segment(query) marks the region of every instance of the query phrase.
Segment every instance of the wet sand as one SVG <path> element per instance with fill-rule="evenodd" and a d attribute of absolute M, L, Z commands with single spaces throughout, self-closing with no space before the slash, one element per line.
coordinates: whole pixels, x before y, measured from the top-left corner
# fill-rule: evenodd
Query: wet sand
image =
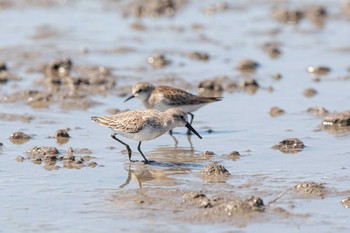
<path fill-rule="evenodd" d="M 98 2 L 70 1 L 2 1 L 0 8 L 2 20 L 0 50 L 0 157 L 1 191 L 0 218 L 1 232 L 143 232 L 270 232 L 282 229 L 286 232 L 349 232 L 348 218 L 350 190 L 347 184 L 350 127 L 349 104 L 350 74 L 348 32 L 350 5 L 323 1 L 272 3 L 257 1 L 218 2 L 204 1 L 104 1 Z M 148 159 L 156 161 L 146 165 L 141 162 L 129 163 L 126 149 L 110 137 L 111 131 L 90 121 L 90 116 L 113 114 L 128 110 L 144 108 L 139 101 L 133 100 L 124 103 L 134 82 L 142 81 L 175 86 L 196 94 L 223 97 L 222 101 L 210 104 L 195 112 L 194 126 L 204 139 L 186 136 L 186 129 L 176 128 L 172 137 L 166 134 L 154 140 L 142 143 L 142 149 Z M 125 139 L 133 150 L 133 159 L 142 160 L 137 150 L 137 142 Z"/>

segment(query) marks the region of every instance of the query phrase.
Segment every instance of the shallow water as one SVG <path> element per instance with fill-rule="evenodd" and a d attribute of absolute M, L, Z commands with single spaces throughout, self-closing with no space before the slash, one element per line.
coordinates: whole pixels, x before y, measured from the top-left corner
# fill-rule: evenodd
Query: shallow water
<path fill-rule="evenodd" d="M 349 110 L 349 79 L 340 79 L 348 76 L 348 45 L 349 21 L 340 14 L 340 4 L 309 0 L 304 5 L 323 4 L 328 9 L 329 15 L 323 28 L 318 28 L 306 19 L 297 25 L 279 23 L 273 20 L 270 11 L 276 4 L 263 1 L 235 2 L 229 10 L 209 15 L 204 15 L 202 9 L 212 5 L 212 1 L 189 2 L 174 17 L 146 18 L 122 18 L 116 2 L 68 1 L 64 4 L 45 6 L 39 4 L 32 6 L 20 0 L 12 7 L 1 9 L 0 19 L 3 24 L 1 28 L 0 57 L 21 80 L 0 84 L 1 95 L 33 87 L 33 80 L 43 75 L 38 72 L 26 72 L 30 68 L 49 63 L 52 59 L 70 57 L 76 65 L 100 65 L 113 68 L 112 73 L 120 77 L 116 85 L 131 85 L 138 80 L 155 82 L 165 75 L 178 77 L 177 81 L 189 83 L 196 87 L 201 80 L 224 74 L 234 81 L 245 79 L 234 67 L 241 58 L 252 58 L 262 65 L 252 76 L 263 86 L 253 95 L 240 91 L 231 93 L 224 92 L 222 101 L 206 106 L 195 113 L 194 126 L 203 137 L 202 141 L 193 135 L 188 141 L 185 129 L 174 129 L 177 143 L 168 135 L 143 143 L 142 148 L 147 157 L 157 162 L 145 166 L 139 163 L 129 164 L 124 148 L 110 138 L 111 130 L 90 122 L 90 116 L 107 114 L 107 108 L 130 109 L 143 108 L 137 99 L 124 103 L 124 98 L 111 91 L 104 96 L 94 95 L 93 99 L 103 104 L 85 110 L 61 110 L 55 103 L 46 109 L 35 109 L 22 102 L 0 104 L 0 113 L 26 114 L 36 117 L 29 123 L 1 120 L 0 140 L 4 145 L 0 147 L 0 187 L 1 191 L 0 218 L 1 232 L 107 232 L 113 231 L 128 232 L 150 231 L 155 232 L 231 232 L 269 232 L 283 228 L 285 232 L 348 232 L 349 210 L 342 206 L 341 199 L 350 196 L 348 181 L 349 132 L 337 135 L 319 129 L 322 119 L 306 112 L 308 107 L 321 106 L 332 112 Z M 221 192 L 230 192 L 242 198 L 259 195 L 266 204 L 284 191 L 303 181 L 313 181 L 325 184 L 330 193 L 324 197 L 295 195 L 289 192 L 271 206 L 284 208 L 292 214 L 287 218 L 268 212 L 265 220 L 253 219 L 241 225 L 218 221 L 191 222 L 186 213 L 176 212 L 161 203 L 143 207 L 134 200 L 117 201 L 118 197 L 142 193 L 154 188 L 205 191 L 217 196 Z M 15 159 L 35 146 L 56 146 L 64 155 L 69 147 L 90 149 L 98 166 L 94 168 L 48 170 L 27 160 L 20 163 Z M 198 174 L 203 167 L 217 160 L 232 174 L 224 183 L 210 183 Z M 303 151 L 295 154 L 285 154 L 270 147 L 286 138 L 297 137 L 307 146 Z M 146 63 L 147 57 L 159 52 L 165 54 L 173 63 L 161 69 L 154 69 Z M 282 56 L 273 60 L 259 48 L 262 43 L 276 41 L 281 42 Z M 310 65 L 325 65 L 331 67 L 331 72 L 316 81 L 305 69 Z M 20 145 L 12 144 L 8 138 L 15 131 L 22 131 L 33 136 L 28 142 Z M 56 130 L 70 127 L 68 144 L 58 145 L 52 137 Z M 211 56 L 207 62 L 189 60 L 186 53 L 197 50 L 206 52 Z M 271 106 L 277 106 L 287 111 L 283 116 L 271 117 L 268 112 Z M 307 99 L 302 92 L 307 88 L 315 88 L 319 94 Z M 224 155 L 237 150 L 242 156 L 233 162 Z M 147 30 L 141 31 L 130 29 L 130 23 L 141 22 Z M 134 152 L 133 158 L 142 159 L 137 152 L 137 142 L 128 141 Z M 274 81 L 270 77 L 277 72 L 282 74 L 282 80 Z M 50 28 L 48 36 L 38 33 L 43 26 Z M 204 151 L 212 151 L 216 154 L 209 159 L 203 156 Z M 292 1 L 289 6 L 302 8 L 300 1 Z M 193 23 L 201 24 L 203 29 L 192 30 Z M 129 52 L 112 52 L 119 48 L 130 48 Z M 268 33 L 275 29 L 280 30 L 277 34 Z M 25 53 L 32 53 L 32 57 L 26 58 Z M 82 53 L 80 49 L 87 49 L 88 53 Z M 270 86 L 274 87 L 272 92 L 266 89 Z M 126 183 L 129 174 L 132 181 Z"/>

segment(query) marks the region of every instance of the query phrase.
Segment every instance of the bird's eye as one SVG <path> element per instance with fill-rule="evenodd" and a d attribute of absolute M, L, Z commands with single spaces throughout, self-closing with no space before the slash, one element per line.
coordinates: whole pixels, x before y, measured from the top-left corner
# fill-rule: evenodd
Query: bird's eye
<path fill-rule="evenodd" d="M 185 119 L 183 115 L 180 116 L 181 119 Z"/>
<path fill-rule="evenodd" d="M 139 93 L 143 91 L 142 87 L 141 90 L 140 88 L 137 92 Z"/>

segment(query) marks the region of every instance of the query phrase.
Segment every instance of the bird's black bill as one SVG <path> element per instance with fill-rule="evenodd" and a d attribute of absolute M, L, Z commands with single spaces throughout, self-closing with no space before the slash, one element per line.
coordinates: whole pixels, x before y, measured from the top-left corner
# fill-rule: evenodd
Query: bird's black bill
<path fill-rule="evenodd" d="M 196 135 L 201 139 L 202 139 L 202 138 L 192 126 L 188 123 L 186 123 L 185 127 L 186 127 L 192 132 Z"/>
<path fill-rule="evenodd" d="M 124 103 L 125 102 L 135 97 L 136 96 L 132 95 L 130 96 L 126 99 L 125 99 Z"/>

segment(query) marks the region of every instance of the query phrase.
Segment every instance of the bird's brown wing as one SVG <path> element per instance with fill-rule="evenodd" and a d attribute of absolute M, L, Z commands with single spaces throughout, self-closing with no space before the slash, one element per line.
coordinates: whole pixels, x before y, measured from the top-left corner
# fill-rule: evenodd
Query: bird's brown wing
<path fill-rule="evenodd" d="M 143 111 L 135 110 L 137 111 L 131 111 L 118 114 L 109 116 L 92 117 L 91 119 L 97 123 L 108 127 L 115 130 L 122 131 L 129 133 L 136 133 L 143 129 L 143 128 L 147 121 L 148 120 L 143 118 L 144 114 Z"/>
<path fill-rule="evenodd" d="M 190 93 L 183 90 L 166 86 L 158 86 L 157 89 L 158 93 L 156 94 L 162 94 L 164 97 L 163 101 L 167 103 L 169 105 L 177 106 L 184 105 L 185 102 L 186 104 L 187 105 L 192 105 L 203 104 L 221 100 L 223 98 L 219 97 L 210 97 L 198 96 Z"/>

